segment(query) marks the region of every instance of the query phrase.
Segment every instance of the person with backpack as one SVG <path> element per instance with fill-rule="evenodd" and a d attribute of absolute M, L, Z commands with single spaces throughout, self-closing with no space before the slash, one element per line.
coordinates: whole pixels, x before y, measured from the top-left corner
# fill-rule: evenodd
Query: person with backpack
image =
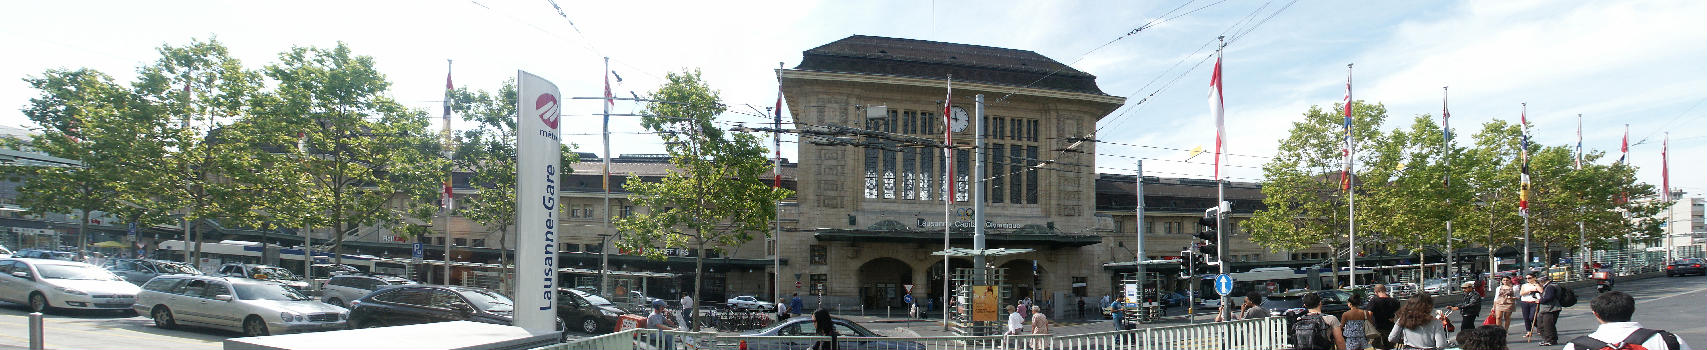
<path fill-rule="evenodd" d="M 1690 350 L 1689 346 L 1675 335 L 1667 331 L 1645 328 L 1640 323 L 1632 321 L 1635 308 L 1634 299 L 1627 294 L 1617 291 L 1612 291 L 1598 295 L 1590 301 L 1590 310 L 1600 324 L 1595 331 L 1587 335 L 1578 337 L 1570 341 L 1564 346 L 1562 350 Z"/>
<path fill-rule="evenodd" d="M 1420 293 L 1407 301 L 1399 310 L 1392 329 L 1387 336 L 1387 340 L 1399 345 L 1405 349 L 1447 349 L 1447 326 L 1450 321 L 1443 317 L 1435 316 L 1432 297 L 1425 293 Z"/>
<path fill-rule="evenodd" d="M 1541 276 L 1536 279 L 1541 286 L 1541 295 L 1537 302 L 1536 323 L 1536 331 L 1542 340 L 1540 346 L 1552 346 L 1558 344 L 1557 321 L 1563 307 L 1574 304 L 1574 294 L 1565 298 L 1564 294 L 1573 293 L 1552 283 L 1549 276 Z M 1565 303 L 1567 298 L 1570 303 Z"/>
<path fill-rule="evenodd" d="M 1364 296 L 1360 293 L 1353 293 L 1347 300 L 1348 310 L 1341 314 L 1342 331 L 1340 332 L 1343 337 L 1345 350 L 1362 350 L 1370 348 L 1371 343 L 1368 335 L 1373 334 L 1369 320 L 1371 316 L 1369 312 L 1358 308 L 1363 302 Z"/>
<path fill-rule="evenodd" d="M 1392 349 L 1394 345 L 1387 341 L 1385 334 L 1389 334 L 1394 324 L 1394 318 L 1401 305 L 1399 301 L 1391 297 L 1385 285 L 1376 284 L 1371 289 L 1374 296 L 1364 303 L 1362 308 L 1371 314 L 1370 321 L 1374 328 L 1375 334 L 1379 335 L 1372 340 L 1371 346 L 1376 349 Z"/>
<path fill-rule="evenodd" d="M 1345 345 L 1345 339 L 1341 334 L 1342 326 L 1338 318 L 1321 312 L 1322 297 L 1314 293 L 1308 293 L 1301 297 L 1302 306 L 1308 309 L 1308 313 L 1298 318 L 1291 326 L 1291 330 L 1294 337 L 1294 350 L 1324 350 L 1343 349 Z"/>

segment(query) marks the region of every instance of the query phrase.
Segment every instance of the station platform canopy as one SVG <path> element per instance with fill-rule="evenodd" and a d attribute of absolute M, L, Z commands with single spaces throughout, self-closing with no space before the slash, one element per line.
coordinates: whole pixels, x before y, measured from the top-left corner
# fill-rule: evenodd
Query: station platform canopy
<path fill-rule="evenodd" d="M 955 248 L 951 248 L 946 250 L 934 252 L 930 255 L 941 256 L 970 257 L 971 256 L 1002 256 L 1027 253 L 1033 252 L 1035 249 L 1023 248 L 1018 249 L 1012 248 L 1001 248 L 977 250 L 978 249 Z"/>

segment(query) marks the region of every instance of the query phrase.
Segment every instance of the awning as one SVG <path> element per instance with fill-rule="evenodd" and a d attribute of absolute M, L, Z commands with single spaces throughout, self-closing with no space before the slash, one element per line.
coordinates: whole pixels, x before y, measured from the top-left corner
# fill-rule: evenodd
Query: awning
<path fill-rule="evenodd" d="M 1033 249 L 1023 249 L 1001 248 L 978 250 L 974 249 L 956 248 L 952 248 L 945 250 L 931 253 L 931 255 L 942 256 L 955 256 L 959 257 L 970 256 L 1001 256 L 1019 254 L 1033 252 Z"/>

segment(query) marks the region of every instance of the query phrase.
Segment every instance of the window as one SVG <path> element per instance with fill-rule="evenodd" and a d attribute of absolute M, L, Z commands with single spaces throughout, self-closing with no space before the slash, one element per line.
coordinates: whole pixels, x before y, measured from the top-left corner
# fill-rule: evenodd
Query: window
<path fill-rule="evenodd" d="M 1082 297 L 1088 296 L 1088 277 L 1080 277 L 1074 276 L 1076 277 L 1072 277 L 1072 288 L 1074 295 Z"/>
<path fill-rule="evenodd" d="M 452 310 L 472 309 L 469 303 L 460 296 L 452 292 L 444 290 L 433 290 L 430 295 L 427 306 Z"/>
<path fill-rule="evenodd" d="M 1008 171 L 1002 174 L 1009 177 L 1008 185 L 1009 197 L 1011 202 L 1017 204 L 1022 203 L 1022 197 L 1025 187 L 1023 183 L 1024 175 L 1027 171 L 1029 161 L 1022 156 L 1023 146 L 1019 145 L 1010 145 L 1009 153 L 1011 161 Z"/>
<path fill-rule="evenodd" d="M 1034 119 L 1028 121 L 1027 130 L 1026 141 L 1033 142 L 1037 142 L 1039 121 Z"/>
<path fill-rule="evenodd" d="M 918 199 L 928 201 L 941 199 L 932 197 L 933 183 L 937 181 L 936 169 L 939 167 L 936 162 L 934 155 L 937 151 L 936 149 L 922 149 L 919 153 L 919 162 L 920 174 L 917 179 L 918 195 Z"/>
<path fill-rule="evenodd" d="M 620 218 L 629 218 L 633 214 L 634 208 L 632 205 L 626 205 L 621 207 L 620 212 Z"/>
<path fill-rule="evenodd" d="M 1035 168 L 1027 168 L 1025 178 L 1026 181 L 1025 192 L 1026 197 L 1025 204 L 1037 204 L 1039 199 L 1039 171 Z M 1026 157 L 1031 159 L 1034 162 L 1038 162 L 1039 150 L 1038 146 L 1026 146 Z M 1035 126 L 1035 121 L 1032 122 Z"/>
<path fill-rule="evenodd" d="M 994 143 L 987 151 L 986 156 L 986 166 L 990 168 L 984 174 L 989 178 L 987 191 L 989 203 L 1003 203 L 1005 199 L 1006 188 L 1004 183 L 1006 178 L 1004 171 L 1006 167 L 1004 165 L 1007 159 L 1006 154 L 1006 146 Z M 1000 118 L 996 118 L 999 122 Z"/>
<path fill-rule="evenodd" d="M 809 293 L 813 295 L 822 295 L 826 294 L 827 284 L 828 279 L 827 274 L 813 274 L 809 276 L 811 284 L 809 288 Z"/>
<path fill-rule="evenodd" d="M 466 246 L 467 244 L 467 239 L 465 238 L 455 238 L 454 241 L 454 246 Z"/>
<path fill-rule="evenodd" d="M 473 238 L 472 243 L 474 247 L 486 247 L 485 239 L 474 239 Z"/>
<path fill-rule="evenodd" d="M 922 127 L 922 133 L 928 135 L 935 135 L 937 132 L 936 127 L 938 120 L 932 113 L 926 112 L 922 112 L 920 116 Z"/>
<path fill-rule="evenodd" d="M 971 168 L 971 150 L 957 150 L 955 152 L 955 164 L 956 172 L 954 182 L 955 202 L 965 202 L 969 201 L 969 197 Z"/>
<path fill-rule="evenodd" d="M 993 117 L 989 119 L 992 123 L 988 131 L 992 139 L 998 139 L 996 140 L 1004 139 L 1005 134 L 1005 119 L 1001 117 Z"/>
<path fill-rule="evenodd" d="M 917 199 L 916 195 L 917 189 L 914 184 L 916 155 L 918 148 L 904 148 L 902 151 L 901 176 L 900 180 L 902 183 L 901 198 L 909 200 Z M 908 115 L 911 116 L 911 111 Z"/>
<path fill-rule="evenodd" d="M 896 180 L 898 175 L 897 172 L 897 151 L 888 150 L 896 147 L 894 142 L 883 142 L 883 146 L 887 150 L 883 150 L 882 166 L 883 194 L 882 198 L 887 199 L 895 199 L 897 194 Z"/>
<path fill-rule="evenodd" d="M 1155 222 L 1153 221 L 1146 221 L 1145 223 L 1145 227 L 1144 231 L 1147 233 L 1153 234 L 1157 232 L 1156 231 L 1154 227 Z"/>
<path fill-rule="evenodd" d="M 1016 118 L 1011 120 L 1012 127 L 1010 131 L 1011 135 L 1010 139 L 1015 140 L 1021 140 L 1024 138 L 1025 132 L 1024 133 L 1025 122 L 1020 119 Z"/>
<path fill-rule="evenodd" d="M 377 301 L 396 304 L 426 306 L 429 304 L 428 290 L 417 288 L 408 288 L 406 289 L 393 289 L 387 292 L 373 296 L 372 299 Z"/>
<path fill-rule="evenodd" d="M 810 256 L 809 260 L 811 265 L 827 265 L 827 246 L 821 245 L 812 245 L 810 248 Z"/>

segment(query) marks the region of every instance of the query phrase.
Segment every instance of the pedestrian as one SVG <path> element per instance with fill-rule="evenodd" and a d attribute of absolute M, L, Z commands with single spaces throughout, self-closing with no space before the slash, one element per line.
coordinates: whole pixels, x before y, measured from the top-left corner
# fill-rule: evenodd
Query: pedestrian
<path fill-rule="evenodd" d="M 1491 312 L 1498 326 L 1504 329 L 1508 329 L 1511 318 L 1511 313 L 1516 309 L 1517 290 L 1515 278 L 1500 278 L 1501 285 L 1496 289 L 1493 306 Z"/>
<path fill-rule="evenodd" d="M 1353 293 L 1347 300 L 1348 310 L 1340 315 L 1340 321 L 1343 329 L 1340 333 L 1344 340 L 1345 350 L 1363 350 L 1370 348 L 1370 341 L 1368 337 L 1371 333 L 1370 316 L 1369 312 L 1360 308 L 1365 298 L 1361 293 Z"/>
<path fill-rule="evenodd" d="M 1270 317 L 1271 315 L 1269 310 L 1261 306 L 1264 297 L 1258 292 L 1253 290 L 1246 293 L 1239 315 L 1234 320 L 1256 319 Z"/>
<path fill-rule="evenodd" d="M 1419 293 L 1407 301 L 1399 310 L 1394 321 L 1394 328 L 1388 333 L 1387 340 L 1405 349 L 1444 349 L 1448 346 L 1446 325 L 1450 322 L 1445 317 L 1435 315 L 1433 301 L 1427 293 Z"/>
<path fill-rule="evenodd" d="M 694 321 L 692 317 L 695 309 L 694 306 L 694 300 L 688 293 L 683 293 L 680 303 L 683 311 L 678 316 L 680 320 L 679 324 L 684 328 L 698 328 L 696 327 L 691 327 Z"/>
<path fill-rule="evenodd" d="M 1010 313 L 1008 318 L 1006 335 L 1018 335 L 1023 329 L 1025 317 L 1019 309 L 1023 304 L 1011 306 L 1007 309 Z"/>
<path fill-rule="evenodd" d="M 674 320 L 670 317 L 665 309 L 665 302 L 660 300 L 652 302 L 652 313 L 647 316 L 646 328 L 664 331 L 674 330 L 678 329 L 679 324 L 673 324 Z M 673 349 L 673 336 L 659 332 L 654 335 L 662 339 L 666 349 Z"/>
<path fill-rule="evenodd" d="M 1086 307 L 1085 298 L 1086 297 L 1080 296 L 1077 299 L 1077 305 L 1078 315 L 1080 319 L 1086 319 L 1085 311 Z"/>
<path fill-rule="evenodd" d="M 1109 311 L 1110 317 L 1112 320 L 1116 331 L 1125 330 L 1121 309 L 1116 304 L 1110 303 L 1105 305 Z"/>
<path fill-rule="evenodd" d="M 793 293 L 791 299 L 789 303 L 789 309 L 797 313 L 803 312 L 804 308 L 804 304 L 801 298 L 798 293 Z"/>
<path fill-rule="evenodd" d="M 824 309 L 817 309 L 813 315 L 813 320 L 817 337 L 818 336 L 830 337 L 830 341 L 819 341 L 814 344 L 811 350 L 839 350 L 838 334 L 835 328 L 834 322 L 828 310 Z"/>
<path fill-rule="evenodd" d="M 1587 335 L 1571 340 L 1564 346 L 1562 350 L 1597 350 L 1610 347 L 1606 344 L 1639 345 L 1648 350 L 1690 350 L 1689 346 L 1672 333 L 1661 330 L 1645 328 L 1638 322 L 1633 321 L 1635 303 L 1632 297 L 1619 291 L 1611 291 L 1597 296 L 1590 301 L 1590 309 L 1599 323 L 1595 331 Z"/>
<path fill-rule="evenodd" d="M 1559 286 L 1551 283 L 1550 276 L 1543 275 L 1536 279 L 1541 285 L 1541 295 L 1536 304 L 1537 306 L 1535 325 L 1536 330 L 1542 339 L 1540 346 L 1553 346 L 1558 344 L 1557 324 L 1558 318 L 1562 310 L 1559 297 L 1562 293 Z"/>
<path fill-rule="evenodd" d="M 1540 300 L 1541 287 L 1536 281 L 1535 275 L 1526 275 L 1525 282 L 1519 289 L 1519 306 L 1523 313 L 1525 324 L 1525 342 L 1528 342 L 1534 334 L 1535 328 L 1535 323 L 1536 303 Z"/>
<path fill-rule="evenodd" d="M 1481 298 L 1474 293 L 1475 282 L 1466 282 L 1461 285 L 1465 293 L 1463 301 L 1456 305 L 1447 307 L 1450 310 L 1459 311 L 1461 318 L 1461 326 L 1458 328 L 1466 332 L 1478 326 L 1482 321 L 1479 317 L 1482 304 Z"/>
<path fill-rule="evenodd" d="M 782 299 L 778 299 L 776 303 L 778 311 L 778 315 L 777 322 L 781 322 L 786 320 L 790 318 L 789 312 L 791 311 L 788 305 Z"/>
<path fill-rule="evenodd" d="M 919 319 L 919 308 L 917 303 L 908 303 L 909 309 L 909 319 Z"/>
<path fill-rule="evenodd" d="M 1461 350 L 1508 350 L 1506 339 L 1507 329 L 1494 325 L 1483 325 L 1472 329 L 1467 329 L 1462 331 L 1457 335 L 1456 340 Z"/>
<path fill-rule="evenodd" d="M 1344 349 L 1346 342 L 1342 334 L 1343 326 L 1340 320 L 1336 317 L 1322 312 L 1322 298 L 1315 293 L 1307 293 L 1300 298 L 1301 306 L 1307 309 L 1307 312 L 1291 325 L 1291 332 L 1296 336 L 1294 350 L 1321 350 Z"/>
<path fill-rule="evenodd" d="M 1374 330 L 1378 336 L 1372 339 L 1371 346 L 1376 349 L 1392 349 L 1393 346 L 1385 335 L 1391 332 L 1394 324 L 1394 317 L 1400 308 L 1401 303 L 1390 295 L 1386 286 L 1381 284 L 1375 284 L 1371 289 L 1374 296 L 1365 302 L 1362 308 L 1371 314 L 1371 324 L 1374 325 Z"/>
<path fill-rule="evenodd" d="M 1049 320 L 1044 312 L 1039 311 L 1033 313 L 1031 317 L 1032 329 L 1032 335 L 1046 335 L 1050 334 L 1050 327 Z M 1044 347 L 1047 340 L 1046 337 L 1041 337 L 1032 341 L 1032 348 L 1036 349 L 1040 349 Z"/>

